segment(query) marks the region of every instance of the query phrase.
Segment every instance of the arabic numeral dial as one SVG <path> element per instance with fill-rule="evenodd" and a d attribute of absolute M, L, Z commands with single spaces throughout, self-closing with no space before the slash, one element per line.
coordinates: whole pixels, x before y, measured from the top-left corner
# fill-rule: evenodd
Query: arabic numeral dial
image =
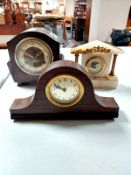
<path fill-rule="evenodd" d="M 48 88 L 49 86 L 49 95 L 48 97 L 50 101 L 59 106 L 62 106 L 67 107 L 76 103 L 82 97 L 84 90 L 82 89 L 84 89 L 81 82 L 76 77 L 69 75 L 61 75 L 54 77 L 49 83 Z"/>

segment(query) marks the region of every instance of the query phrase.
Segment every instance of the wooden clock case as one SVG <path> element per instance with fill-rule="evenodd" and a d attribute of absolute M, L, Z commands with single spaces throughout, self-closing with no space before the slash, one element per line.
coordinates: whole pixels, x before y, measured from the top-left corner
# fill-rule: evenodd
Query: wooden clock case
<path fill-rule="evenodd" d="M 44 69 L 36 85 L 36 90 L 34 95 L 23 99 L 16 99 L 13 103 L 10 109 L 12 119 L 44 119 L 48 120 L 53 119 L 61 119 L 59 120 L 66 119 L 78 119 L 111 119 L 117 117 L 118 117 L 119 108 L 114 98 L 110 97 L 101 97 L 97 95 L 94 94 L 94 90 L 91 81 L 88 76 L 84 68 L 78 64 L 74 62 L 70 61 L 57 61 L 52 63 Z M 76 77 L 80 80 L 84 87 L 84 94 L 80 101 L 76 104 L 72 106 L 68 107 L 60 107 L 55 105 L 49 101 L 46 95 L 45 87 L 50 80 L 51 78 L 62 74 L 66 74 L 71 75 Z"/>
<path fill-rule="evenodd" d="M 18 43 L 22 40 L 28 37 L 32 37 L 37 38 L 42 40 L 49 45 L 53 53 L 54 61 L 62 59 L 62 55 L 60 55 L 60 43 L 62 42 L 56 35 L 51 32 L 46 30 L 47 29 L 41 28 L 30 28 L 32 29 L 28 29 L 21 33 L 16 36 L 8 42 L 7 43 L 10 59 L 11 60 L 7 63 L 12 76 L 14 81 L 18 83 L 18 85 L 20 85 L 24 83 L 35 82 L 37 81 L 38 75 L 34 75 L 28 74 L 21 70 L 16 63 L 15 58 L 15 49 Z"/>

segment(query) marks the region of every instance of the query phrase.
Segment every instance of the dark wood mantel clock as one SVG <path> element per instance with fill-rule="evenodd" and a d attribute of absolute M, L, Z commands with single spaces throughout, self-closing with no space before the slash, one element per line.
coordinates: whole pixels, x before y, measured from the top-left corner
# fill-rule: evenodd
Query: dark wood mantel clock
<path fill-rule="evenodd" d="M 54 119 L 69 119 L 67 120 L 74 119 L 110 119 L 118 117 L 119 108 L 114 98 L 110 97 L 102 97 L 95 95 L 91 81 L 88 76 L 84 68 L 78 64 L 74 62 L 70 61 L 66 61 L 56 61 L 52 63 L 44 69 L 37 82 L 36 86 L 36 90 L 34 95 L 23 99 L 16 99 L 13 103 L 10 108 L 11 115 L 11 119 L 43 119 L 47 120 Z"/>
<path fill-rule="evenodd" d="M 23 32 L 16 36 L 11 40 L 7 43 L 8 49 L 9 51 L 10 61 L 7 63 L 14 81 L 18 83 L 18 85 L 21 85 L 22 83 L 35 82 L 42 71 L 47 65 L 54 61 L 59 60 L 61 59 L 60 50 L 60 43 L 62 42 L 56 35 L 51 32 L 47 31 L 46 29 L 40 28 L 32 28 Z"/>

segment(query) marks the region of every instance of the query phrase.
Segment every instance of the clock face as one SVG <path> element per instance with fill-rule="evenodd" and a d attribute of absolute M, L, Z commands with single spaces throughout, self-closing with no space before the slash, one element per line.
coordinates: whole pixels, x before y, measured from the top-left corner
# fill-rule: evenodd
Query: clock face
<path fill-rule="evenodd" d="M 22 40 L 18 43 L 16 48 L 15 51 L 15 60 L 20 69 L 24 71 L 26 73 L 33 75 L 39 75 L 44 68 L 53 61 L 53 54 L 51 49 L 49 45 L 42 40 L 37 38 L 31 37 L 29 37 Z"/>
<path fill-rule="evenodd" d="M 86 70 L 91 74 L 89 75 L 95 75 L 93 76 L 101 74 L 104 70 L 105 68 L 105 63 L 103 59 L 103 58 L 96 56 L 97 57 L 93 57 L 88 60 L 85 65 Z"/>
<path fill-rule="evenodd" d="M 48 99 L 54 104 L 61 107 L 68 107 L 73 105 L 80 101 L 84 93 L 84 88 L 80 80 L 77 78 L 71 75 L 59 75 L 51 79 L 48 83 L 46 87 L 46 94 Z"/>

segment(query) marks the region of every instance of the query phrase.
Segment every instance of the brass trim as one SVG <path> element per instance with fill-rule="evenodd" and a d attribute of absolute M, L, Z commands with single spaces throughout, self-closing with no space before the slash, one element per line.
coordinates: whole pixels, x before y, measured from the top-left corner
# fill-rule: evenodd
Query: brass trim
<path fill-rule="evenodd" d="M 101 46 L 97 45 L 99 46 L 95 46 L 91 48 L 87 48 L 83 46 L 85 45 L 81 46 L 78 46 L 78 48 L 76 47 L 77 48 L 72 48 L 71 53 L 74 54 L 82 54 L 97 53 L 111 53 L 111 50 L 105 47 Z"/>
<path fill-rule="evenodd" d="M 99 56 L 95 56 L 90 58 L 86 61 L 85 66 L 85 68 L 89 74 L 89 75 L 93 76 L 97 75 L 98 77 L 101 73 L 102 75 L 102 73 L 105 69 L 106 68 L 106 64 L 103 58 Z M 103 64 L 103 66 L 100 72 L 94 73 L 92 73 L 89 69 L 87 65 L 92 59 L 96 59 L 100 60 Z"/>
<path fill-rule="evenodd" d="M 45 88 L 45 92 L 46 96 L 50 102 L 57 106 L 62 107 L 70 107 L 76 104 L 80 101 L 84 94 L 84 87 L 81 81 L 76 77 L 69 74 L 60 74 L 54 77 L 50 80 L 49 81 L 46 86 Z M 79 94 L 77 98 L 73 101 L 65 104 L 59 102 L 51 96 L 50 89 L 51 86 L 53 82 L 59 78 L 60 77 L 66 77 L 71 78 L 71 79 L 76 81 L 79 86 Z"/>

